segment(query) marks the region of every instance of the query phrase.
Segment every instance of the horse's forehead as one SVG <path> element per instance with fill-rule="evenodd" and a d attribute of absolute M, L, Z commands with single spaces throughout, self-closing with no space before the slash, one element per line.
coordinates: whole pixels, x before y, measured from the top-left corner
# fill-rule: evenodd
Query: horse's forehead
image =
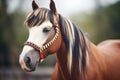
<path fill-rule="evenodd" d="M 43 28 L 46 27 L 52 27 L 52 23 L 48 20 L 45 20 L 44 22 L 37 26 L 30 27 L 30 29 L 38 29 L 38 30 Z"/>
<path fill-rule="evenodd" d="M 46 20 L 40 25 L 38 26 L 41 27 L 52 27 L 52 22 L 51 24 L 50 20 Z"/>

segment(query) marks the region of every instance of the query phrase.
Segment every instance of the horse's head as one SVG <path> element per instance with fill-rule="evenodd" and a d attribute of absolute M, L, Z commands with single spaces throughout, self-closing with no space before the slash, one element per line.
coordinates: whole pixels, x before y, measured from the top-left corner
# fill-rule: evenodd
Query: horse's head
<path fill-rule="evenodd" d="M 39 8 L 37 4 L 36 4 L 34 0 L 32 3 L 33 12 L 29 14 L 25 22 L 28 27 L 29 31 L 29 35 L 28 39 L 25 43 L 22 53 L 21 53 L 19 61 L 22 68 L 23 69 L 26 71 L 31 71 L 35 70 L 37 64 L 43 60 L 45 60 L 43 59 L 49 55 L 50 54 L 54 54 L 52 53 L 58 52 L 56 51 L 60 48 L 61 42 L 61 34 L 59 26 L 59 19 L 57 11 L 55 5 L 55 3 L 51 0 L 50 5 L 50 10 L 49 10 L 45 8 Z"/>

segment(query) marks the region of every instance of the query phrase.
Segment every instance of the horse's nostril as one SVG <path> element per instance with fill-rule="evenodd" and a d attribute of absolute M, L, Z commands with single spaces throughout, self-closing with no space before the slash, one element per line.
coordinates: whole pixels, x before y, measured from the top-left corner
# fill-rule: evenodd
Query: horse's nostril
<path fill-rule="evenodd" d="M 27 67 L 30 67 L 31 65 L 31 61 L 30 57 L 26 57 L 25 59 L 25 63 Z"/>

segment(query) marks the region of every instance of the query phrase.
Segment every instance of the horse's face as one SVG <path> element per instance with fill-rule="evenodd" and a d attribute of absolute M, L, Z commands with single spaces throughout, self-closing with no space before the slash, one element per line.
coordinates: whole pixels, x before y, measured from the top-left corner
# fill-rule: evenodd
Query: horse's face
<path fill-rule="evenodd" d="M 57 52 L 57 51 L 60 47 L 61 43 L 61 35 L 58 25 L 56 25 L 50 22 L 50 20 L 47 20 L 47 19 L 43 21 L 40 25 L 36 25 L 31 27 L 28 27 L 29 31 L 29 36 L 27 42 L 24 47 L 19 59 L 20 64 L 23 70 L 28 71 L 34 71 L 36 67 L 36 65 L 40 62 L 47 56 L 50 54 Z M 36 6 L 38 5 L 35 4 L 34 3 L 35 7 L 36 11 L 33 12 L 36 12 L 38 10 L 40 10 L 36 8 Z M 34 6 L 33 7 L 34 10 Z M 33 23 L 32 21 L 31 23 Z"/>
<path fill-rule="evenodd" d="M 49 41 L 50 40 L 52 39 L 55 34 L 55 32 L 54 28 L 53 28 L 51 23 L 48 21 L 43 22 L 40 26 L 35 26 L 31 28 L 29 28 L 29 36 L 27 41 L 28 41 L 35 44 L 41 48 L 43 48 L 43 47 L 46 42 L 46 45 Z M 23 69 L 27 68 L 25 69 L 30 70 L 29 68 L 33 69 L 34 70 L 36 65 L 37 65 L 40 59 L 40 55 L 39 54 L 40 52 L 36 50 L 31 46 L 27 45 L 25 45 L 22 52 L 20 56 L 20 62 Z M 44 50 L 47 50 L 51 43 L 48 44 L 49 46 L 46 47 L 45 48 Z M 45 54 L 44 52 L 43 54 Z"/>

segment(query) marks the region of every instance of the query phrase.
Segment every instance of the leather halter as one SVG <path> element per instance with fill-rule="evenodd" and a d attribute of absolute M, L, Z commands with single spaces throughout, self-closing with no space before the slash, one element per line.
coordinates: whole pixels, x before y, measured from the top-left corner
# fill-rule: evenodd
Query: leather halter
<path fill-rule="evenodd" d="M 54 43 L 58 37 L 59 35 L 59 30 L 58 26 L 54 26 L 55 28 L 56 33 L 52 40 L 51 40 L 42 47 L 41 48 L 37 45 L 32 42 L 28 41 L 27 41 L 23 44 L 26 45 L 30 46 L 40 53 L 40 59 L 43 59 L 49 54 L 42 52 L 47 49 L 54 44 Z"/>
<path fill-rule="evenodd" d="M 26 45 L 33 47 L 36 51 L 38 51 L 40 54 L 40 59 L 43 59 L 45 55 L 46 56 L 48 55 L 44 53 L 43 52 L 40 47 L 32 42 L 27 41 L 23 44 Z"/>

